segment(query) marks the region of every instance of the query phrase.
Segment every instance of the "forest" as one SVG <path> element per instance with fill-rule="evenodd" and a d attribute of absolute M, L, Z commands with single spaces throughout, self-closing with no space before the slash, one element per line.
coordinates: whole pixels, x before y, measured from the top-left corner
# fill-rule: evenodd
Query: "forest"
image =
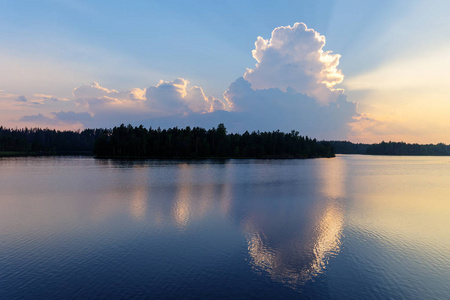
<path fill-rule="evenodd" d="M 8 129 L 0 126 L 0 155 L 6 156 L 15 155 L 53 155 L 76 154 L 92 154 L 94 144 L 96 139 L 103 135 L 104 129 L 86 129 L 82 131 L 60 131 L 49 129 L 34 128 L 30 129 L 26 128 L 22 129 Z"/>
<path fill-rule="evenodd" d="M 319 142 L 311 138 L 300 136 L 296 130 L 286 134 L 280 131 L 266 132 L 256 132 L 240 134 L 228 134 L 224 125 L 220 124 L 215 128 L 207 130 L 197 127 L 180 129 L 176 127 L 169 129 L 147 129 L 142 126 L 136 127 L 123 125 L 109 129 L 88 129 L 81 131 L 59 131 L 47 129 L 7 129 L 0 126 L 0 155 L 4 156 L 19 155 L 53 155 L 76 154 L 93 154 L 99 157 L 123 157 L 170 158 L 300 158 L 333 157 L 334 153 L 330 144 L 326 142 Z"/>
<path fill-rule="evenodd" d="M 402 142 L 384 142 L 373 144 L 354 143 L 347 141 L 320 141 L 301 135 L 296 131 L 285 133 L 279 131 L 263 132 L 228 133 L 223 123 L 216 128 L 206 129 L 195 127 L 160 129 L 145 128 L 141 125 L 137 127 L 122 125 L 110 129 L 89 129 L 73 131 L 62 131 L 51 129 L 30 128 L 18 129 L 12 129 L 0 127 L 0 156 L 31 155 L 69 155 L 76 154 L 95 155 L 99 157 L 135 157 L 158 158 L 299 158 L 332 157 L 336 154 L 404 155 L 450 155 L 450 145 L 441 144 L 410 144 Z"/>
<path fill-rule="evenodd" d="M 245 132 L 244 134 L 228 133 L 223 123 L 216 128 L 207 130 L 197 127 L 180 129 L 176 127 L 169 129 L 147 129 L 142 126 L 136 127 L 122 125 L 114 128 L 110 131 L 105 131 L 96 141 L 94 147 L 94 154 L 101 157 L 138 157 L 161 158 L 302 158 L 331 157 L 335 156 L 331 145 L 327 142 L 319 142 L 314 139 L 302 136 L 296 131 L 285 133 L 279 131 L 267 132 Z"/>
<path fill-rule="evenodd" d="M 330 143 L 337 154 L 357 154 L 380 155 L 403 155 L 426 156 L 450 156 L 450 146 L 442 143 L 436 144 L 418 144 L 416 143 L 412 144 L 401 142 L 384 142 L 373 144 L 352 143 L 348 141 L 330 141 Z"/>

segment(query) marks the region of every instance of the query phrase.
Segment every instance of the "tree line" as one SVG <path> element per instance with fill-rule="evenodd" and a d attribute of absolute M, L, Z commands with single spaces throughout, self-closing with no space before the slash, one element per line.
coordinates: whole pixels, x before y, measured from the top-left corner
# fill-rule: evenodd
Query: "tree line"
<path fill-rule="evenodd" d="M 80 153 L 92 154 L 94 145 L 96 139 L 103 135 L 105 129 L 86 129 L 82 131 L 60 131 L 48 129 L 33 128 L 15 129 L 11 129 L 0 127 L 0 153 L 18 153 L 40 155 L 46 155 Z"/>
<path fill-rule="evenodd" d="M 297 130 L 285 133 L 279 131 L 265 132 L 246 132 L 242 134 L 228 133 L 223 123 L 217 127 L 208 130 L 198 127 L 191 128 L 187 127 L 183 129 L 177 127 L 169 129 L 147 129 L 142 126 L 136 127 L 122 125 L 106 131 L 96 140 L 94 147 L 94 154 L 101 157 L 137 157 L 160 158 L 299 158 L 334 157 L 332 146 L 327 142 L 319 142 L 315 139 L 301 136 Z"/>
<path fill-rule="evenodd" d="M 169 129 L 147 129 L 142 126 L 135 127 L 122 125 L 111 129 L 90 129 L 71 131 L 64 131 L 37 128 L 9 129 L 0 126 L 0 155 L 18 154 L 25 155 L 94 154 L 98 156 L 127 157 L 178 158 L 193 158 L 220 157 L 251 158 L 282 157 L 289 158 L 332 157 L 334 153 L 343 154 L 400 155 L 450 155 L 450 145 L 441 144 L 410 144 L 402 142 L 383 142 L 375 144 L 352 143 L 348 141 L 340 141 L 320 142 L 314 139 L 302 136 L 296 131 L 285 133 L 279 131 L 265 132 L 256 132 L 240 134 L 227 133 L 226 127 L 222 123 L 216 128 L 207 130 L 198 127 L 181 129 L 176 127 Z"/>
<path fill-rule="evenodd" d="M 342 154 L 358 154 L 381 155 L 400 155 L 423 156 L 450 156 L 450 146 L 442 143 L 436 144 L 418 144 L 416 143 L 412 144 L 401 142 L 384 142 L 372 144 L 358 144 L 345 141 L 330 141 L 330 144 L 334 147 L 335 153 Z"/>

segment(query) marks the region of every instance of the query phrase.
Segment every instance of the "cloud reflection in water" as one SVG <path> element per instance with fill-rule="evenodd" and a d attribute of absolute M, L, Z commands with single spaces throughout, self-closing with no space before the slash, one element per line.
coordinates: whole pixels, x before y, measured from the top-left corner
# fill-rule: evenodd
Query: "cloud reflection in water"
<path fill-rule="evenodd" d="M 317 175 L 322 180 L 321 189 L 317 194 L 313 191 L 313 197 L 319 197 L 311 207 L 304 205 L 308 200 L 300 194 L 295 202 L 295 207 L 291 207 L 295 212 L 299 212 L 298 218 L 292 215 L 291 210 L 285 210 L 280 213 L 261 215 L 253 218 L 251 212 L 243 227 L 247 237 L 249 254 L 251 258 L 251 262 L 255 270 L 267 272 L 272 280 L 280 282 L 294 288 L 302 285 L 325 271 L 330 258 L 338 254 L 340 250 L 344 218 L 343 209 L 339 199 L 345 196 L 345 184 L 344 180 L 345 166 L 342 161 L 337 160 L 332 163 L 321 164 Z M 281 232 L 282 229 L 292 232 L 287 235 Z M 273 226 L 279 229 L 274 231 Z"/>

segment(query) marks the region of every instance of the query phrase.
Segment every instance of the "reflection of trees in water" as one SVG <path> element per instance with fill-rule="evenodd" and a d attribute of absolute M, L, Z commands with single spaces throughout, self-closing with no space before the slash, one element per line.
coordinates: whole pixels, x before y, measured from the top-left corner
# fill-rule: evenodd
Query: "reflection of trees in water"
<path fill-rule="evenodd" d="M 230 197 L 229 184 L 213 182 L 197 182 L 198 177 L 208 178 L 211 171 L 211 166 L 207 165 L 203 165 L 198 169 L 194 169 L 195 165 L 181 164 L 178 171 L 178 179 L 180 183 L 176 188 L 176 195 L 172 209 L 171 214 L 176 226 L 184 229 L 191 220 L 203 217 L 217 205 L 221 208 L 222 213 L 226 213 L 230 206 Z"/>
<path fill-rule="evenodd" d="M 131 217 L 135 220 L 150 223 L 160 228 L 173 226 L 185 230 L 191 221 L 200 219 L 217 207 L 225 215 L 231 206 L 230 185 L 211 178 L 211 172 L 217 171 L 217 167 L 207 164 L 173 163 L 173 162 L 160 169 L 141 168 L 141 164 L 129 165 L 134 168 L 128 172 L 133 181 L 128 187 L 129 201 Z M 157 174 L 164 178 L 158 178 L 152 176 Z M 223 171 L 219 170 L 219 174 L 223 175 Z M 118 166 L 123 168 L 123 163 Z"/>

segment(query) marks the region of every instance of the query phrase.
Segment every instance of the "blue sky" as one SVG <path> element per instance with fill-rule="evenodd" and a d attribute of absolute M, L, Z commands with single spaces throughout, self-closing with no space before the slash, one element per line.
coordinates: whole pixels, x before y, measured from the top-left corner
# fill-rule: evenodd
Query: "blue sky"
<path fill-rule="evenodd" d="M 401 12 L 407 5 L 400 5 L 381 10 L 389 1 L 360 4 L 359 1 L 341 4 L 335 1 L 288 1 L 275 4 L 271 1 L 129 1 L 125 4 L 121 1 L 3 1 L 0 5 L 1 21 L 2 52 L 35 60 L 49 61 L 67 65 L 87 77 L 80 84 L 94 80 L 120 88 L 147 85 L 152 81 L 169 80 L 179 76 L 188 78 L 220 97 L 229 84 L 255 63 L 251 53 L 256 36 L 268 37 L 273 29 L 280 26 L 303 22 L 327 37 L 327 48 L 343 55 L 342 64 L 348 63 L 346 72 L 355 73 L 365 66 L 378 63 L 384 57 L 374 57 L 362 64 L 346 62 L 346 52 L 353 56 L 367 43 L 368 34 L 373 37 L 373 22 L 366 22 L 371 19 L 377 20 L 376 32 L 377 36 L 395 12 Z M 105 70 L 91 70 L 91 66 L 97 64 Z"/>
<path fill-rule="evenodd" d="M 24 115 L 40 114 L 52 118 L 51 112 L 68 111 L 82 112 L 79 102 L 75 108 L 73 89 L 94 81 L 103 87 L 120 91 L 136 88 L 146 89 L 162 80 L 169 82 L 182 77 L 193 85 L 201 87 L 205 95 L 223 99 L 223 94 L 235 80 L 244 75 L 248 68 L 254 68 L 256 62 L 252 55 L 258 35 L 269 40 L 275 28 L 302 22 L 326 38 L 325 49 L 341 55 L 338 67 L 346 78 L 334 88 L 344 88 L 347 101 L 358 103 L 358 113 L 364 116 L 365 124 L 356 126 L 360 132 L 349 131 L 347 136 L 356 140 L 400 138 L 412 141 L 426 141 L 423 137 L 432 126 L 438 126 L 442 132 L 447 126 L 442 110 L 447 109 L 444 90 L 430 98 L 426 95 L 430 89 L 435 90 L 436 79 L 449 75 L 445 69 L 438 70 L 439 62 L 428 62 L 428 59 L 445 52 L 450 46 L 450 22 L 447 17 L 450 5 L 447 1 L 343 1 L 101 1 L 62 0 L 44 1 L 13 1 L 5 0 L 0 3 L 0 65 L 0 88 L 5 98 L 23 96 L 30 100 L 40 94 L 69 100 L 58 106 L 47 105 L 45 109 L 29 111 L 23 108 Z M 405 103 L 409 80 L 403 80 L 398 89 L 386 89 L 369 83 L 385 77 L 382 71 L 394 74 L 405 65 L 410 65 L 421 60 L 423 65 L 437 64 L 427 73 L 414 76 L 431 78 L 420 82 L 430 82 L 414 95 L 422 95 L 420 99 L 414 99 L 412 111 Z M 439 109 L 427 111 L 430 116 L 422 120 L 426 123 L 429 119 L 440 120 L 437 125 L 430 121 L 423 128 L 411 129 L 409 124 L 429 101 L 434 101 Z M 6 122 L 13 126 L 20 118 L 16 107 L 17 117 Z M 443 139 L 439 134 L 429 142 Z M 399 66 L 394 72 L 386 66 Z M 4 103 L 4 112 L 11 108 Z M 444 58 L 443 65 L 447 66 L 448 59 Z M 405 76 L 417 71 L 412 69 Z M 405 127 L 411 130 L 402 132 Z"/>

